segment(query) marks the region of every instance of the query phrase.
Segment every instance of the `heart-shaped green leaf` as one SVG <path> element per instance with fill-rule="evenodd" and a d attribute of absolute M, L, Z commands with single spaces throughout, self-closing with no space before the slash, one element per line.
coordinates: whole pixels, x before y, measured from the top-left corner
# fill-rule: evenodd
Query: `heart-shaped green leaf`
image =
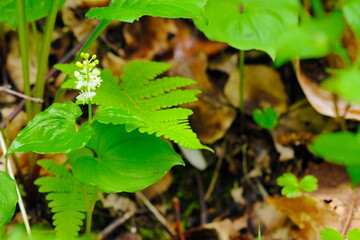
<path fill-rule="evenodd" d="M 4 22 L 8 24 L 11 28 L 16 29 L 18 25 L 18 19 L 17 0 L 0 0 L 0 22 Z M 44 17 L 48 16 L 50 9 L 50 5 L 48 0 L 26 0 L 26 15 L 27 21 L 35 21 Z M 61 0 L 58 8 L 60 9 L 62 7 L 66 0 Z"/>
<path fill-rule="evenodd" d="M 351 28 L 354 32 L 359 40 L 360 40 L 360 1 L 358 0 L 347 0 L 344 5 L 343 8 L 343 12 L 347 21 Z"/>
<path fill-rule="evenodd" d="M 278 121 L 278 117 L 277 113 L 273 108 L 269 107 L 265 107 L 263 111 L 262 111 L 259 109 L 255 109 L 253 112 L 253 118 L 256 123 L 260 126 L 266 128 L 270 130 L 273 130 L 277 125 Z"/>
<path fill-rule="evenodd" d="M 97 8 L 93 8 L 85 15 L 91 18 L 106 19 L 113 20 L 115 19 L 126 22 L 132 22 L 136 20 L 145 15 L 157 17 L 174 18 L 200 18 L 203 22 L 207 22 L 203 12 L 203 8 L 207 0 L 180 0 L 182 1 L 174 0 L 113 0 L 109 7 Z"/>
<path fill-rule="evenodd" d="M 301 59 L 305 59 L 323 57 L 330 53 L 335 43 L 339 41 L 344 31 L 344 23 L 342 15 L 340 11 L 334 11 L 329 16 L 319 19 L 310 19 L 303 22 L 300 26 L 290 29 L 282 34 L 279 38 L 277 44 L 276 58 L 275 65 L 279 66 L 291 59 L 297 57 Z"/>
<path fill-rule="evenodd" d="M 351 230 L 350 230 L 347 235 L 348 236 L 348 240 L 356 240 L 360 239 L 360 229 L 356 228 Z"/>
<path fill-rule="evenodd" d="M 18 198 L 16 190 L 16 184 L 14 180 L 6 173 L 2 171 L 0 171 L 0 185 L 1 183 L 0 192 L 0 227 L 6 224 L 10 221 L 14 214 Z"/>
<path fill-rule="evenodd" d="M 321 239 L 322 240 L 344 240 L 344 239 L 341 234 L 337 231 L 331 228 L 326 228 L 320 231 Z"/>
<path fill-rule="evenodd" d="M 25 152 L 32 151 L 38 153 L 66 153 L 84 146 L 91 136 L 92 131 L 90 125 L 84 124 L 77 132 L 76 127 L 76 120 L 82 113 L 82 112 L 78 105 L 72 102 L 67 102 L 63 103 L 56 103 L 54 104 L 44 111 L 40 113 L 32 120 L 28 124 L 18 135 L 12 143 L 8 151 L 7 156 L 15 152 Z"/>
<path fill-rule="evenodd" d="M 360 72 L 358 69 L 352 68 L 348 68 L 344 69 L 337 69 L 334 76 L 330 78 L 323 82 L 321 86 L 325 89 L 337 94 L 343 98 L 349 101 L 354 101 L 360 103 L 360 97 L 359 93 L 360 85 Z"/>
<path fill-rule="evenodd" d="M 299 184 L 299 188 L 304 191 L 306 192 L 310 192 L 315 191 L 318 187 L 318 179 L 315 177 L 311 175 L 307 175 L 300 180 Z"/>
<path fill-rule="evenodd" d="M 226 42 L 231 46 L 243 50 L 257 49 L 267 52 L 275 60 L 275 50 L 274 46 L 279 35 L 289 27 L 296 26 L 298 19 L 298 10 L 299 4 L 297 0 L 234 0 L 209 0 L 205 7 L 205 15 L 209 21 L 208 25 L 195 19 L 196 26 L 211 40 Z"/>
<path fill-rule="evenodd" d="M 163 177 L 173 165 L 184 165 L 182 160 L 167 142 L 153 135 L 143 134 L 135 130 L 131 132 L 126 131 L 124 125 L 101 124 L 95 121 L 92 125 L 95 132 L 94 136 L 90 140 L 87 145 L 97 153 L 97 158 L 89 156 L 83 156 L 78 158 L 73 165 L 73 173 L 81 182 L 98 186 L 103 192 L 133 192 L 141 190 L 149 185 L 154 183 Z"/>

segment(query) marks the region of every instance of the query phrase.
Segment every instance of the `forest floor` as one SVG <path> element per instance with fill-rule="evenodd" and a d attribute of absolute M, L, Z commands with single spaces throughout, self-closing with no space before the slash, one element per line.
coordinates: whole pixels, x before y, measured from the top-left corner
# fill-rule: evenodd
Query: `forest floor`
<path fill-rule="evenodd" d="M 256 51 L 247 51 L 245 57 L 245 111 L 239 111 L 239 71 L 238 64 L 239 52 L 223 43 L 210 41 L 188 20 L 179 20 L 144 17 L 132 24 L 115 21 L 109 26 L 89 51 L 98 55 L 101 67 L 110 69 L 116 76 L 120 76 L 125 65 L 132 60 L 151 60 L 166 62 L 173 66 L 166 75 L 187 77 L 196 80 L 198 84 L 192 87 L 202 91 L 197 102 L 185 105 L 194 111 L 189 122 L 203 144 L 211 147 L 216 152 L 202 151 L 189 152 L 174 145 L 173 146 L 186 162 L 186 166 L 176 166 L 159 182 L 136 194 L 122 193 L 105 195 L 96 206 L 94 213 L 93 231 L 104 239 L 126 240 L 131 239 L 231 240 L 240 239 L 257 239 L 259 225 L 263 239 L 275 240 L 294 239 L 318 239 L 321 230 L 329 226 L 343 233 L 359 225 L 360 213 L 357 209 L 360 199 L 357 192 L 353 190 L 344 167 L 325 162 L 312 154 L 308 146 L 321 132 L 340 129 L 337 120 L 323 115 L 309 103 L 323 101 L 320 96 L 303 93 L 316 87 L 326 73 L 328 58 L 284 64 L 281 68 L 274 68 L 269 55 Z M 96 19 L 86 19 L 83 14 L 89 9 L 81 5 L 73 6 L 69 3 L 64 7 L 57 17 L 49 64 L 50 68 L 61 60 L 87 36 L 97 23 Z M 2 86 L 11 86 L 13 90 L 23 92 L 17 34 L 7 29 L 4 45 L 1 50 L 1 62 Z M 0 91 L 0 102 L 3 125 L 7 124 L 6 132 L 11 140 L 26 125 L 26 114 L 22 111 L 17 111 L 21 98 Z M 311 193 L 304 193 L 292 199 L 282 195 L 276 179 L 286 172 L 294 173 L 299 179 L 310 173 L 318 179 L 318 189 Z M 51 216 L 44 195 L 38 193 L 33 184 L 29 184 L 24 186 L 31 223 L 51 227 Z M 267 130 L 257 125 L 252 118 L 252 110 L 271 106 L 279 115 L 278 125 L 272 130 Z M 64 78 L 64 74 L 54 71 L 48 78 L 45 92 L 44 107 L 50 106 Z M 21 176 L 26 182 L 28 169 L 28 154 L 20 154 L 18 158 Z M 61 162 L 67 161 L 64 154 L 38 156 Z M 63 101 L 73 101 L 78 93 L 68 90 Z M 346 121 L 347 129 L 356 130 L 356 122 Z M 7 117 L 15 111 L 17 115 L 10 123 L 6 122 Z M 22 222 L 18 211 L 11 223 Z M 37 27 L 41 33 L 45 22 L 37 21 Z M 33 47 L 31 57 L 36 58 L 36 47 Z M 325 102 L 324 106 L 333 107 L 333 102 Z M 32 74 L 37 66 L 31 66 Z M 39 171 L 40 175 L 47 173 Z"/>

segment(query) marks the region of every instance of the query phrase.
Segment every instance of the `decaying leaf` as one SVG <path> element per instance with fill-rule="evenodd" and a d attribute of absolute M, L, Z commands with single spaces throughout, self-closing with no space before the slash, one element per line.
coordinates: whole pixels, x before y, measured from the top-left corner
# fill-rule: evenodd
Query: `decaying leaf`
<path fill-rule="evenodd" d="M 270 106 L 275 109 L 278 114 L 281 114 L 286 111 L 287 97 L 284 87 L 279 74 L 272 68 L 264 65 L 246 65 L 244 71 L 245 91 L 244 89 L 245 107 L 246 113 L 251 115 L 254 109 L 258 108 L 262 109 Z M 225 94 L 231 103 L 232 104 L 237 107 L 239 106 L 239 73 L 238 69 L 234 69 L 230 75 L 229 79 L 225 87 Z"/>
<path fill-rule="evenodd" d="M 292 222 L 299 228 L 293 231 L 292 236 L 296 238 L 294 239 L 301 240 L 318 239 L 319 235 L 319 231 L 327 227 L 333 228 L 339 231 L 339 221 L 341 216 L 337 213 L 329 206 L 325 203 L 319 200 L 309 196 L 303 194 L 303 196 L 294 198 L 290 198 L 279 196 L 267 197 L 266 200 L 275 207 L 289 217 Z"/>

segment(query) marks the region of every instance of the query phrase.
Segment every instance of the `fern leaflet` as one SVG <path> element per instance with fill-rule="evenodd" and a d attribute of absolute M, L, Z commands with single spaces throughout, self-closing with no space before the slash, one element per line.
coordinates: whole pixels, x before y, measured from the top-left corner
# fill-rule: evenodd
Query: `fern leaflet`
<path fill-rule="evenodd" d="M 196 135 L 191 129 L 188 122 L 188 118 L 193 112 L 188 109 L 177 107 L 181 104 L 196 101 L 196 94 L 201 92 L 198 90 L 185 90 L 177 89 L 197 82 L 188 78 L 178 77 L 164 77 L 156 79 L 155 78 L 170 68 L 169 64 L 156 62 L 132 61 L 129 65 L 125 66 L 124 72 L 121 76 L 122 83 L 118 85 L 118 80 L 110 75 L 105 69 L 102 74 L 104 81 L 101 86 L 97 89 L 93 102 L 99 105 L 95 118 L 97 120 L 104 123 L 125 124 L 128 131 L 138 128 L 140 132 L 145 132 L 151 134 L 155 133 L 158 137 L 163 136 L 189 149 L 211 149 L 201 144 Z"/>
<path fill-rule="evenodd" d="M 40 186 L 39 191 L 48 193 L 46 199 L 50 201 L 49 206 L 54 214 L 53 217 L 53 224 L 55 227 L 57 239 L 64 239 L 69 240 L 76 239 L 79 230 L 83 223 L 83 219 L 85 218 L 86 206 L 84 195 L 84 187 L 86 187 L 88 194 L 92 199 L 94 195 L 94 187 L 89 185 L 83 185 L 64 167 L 50 160 L 39 160 L 38 164 L 46 169 L 54 175 L 53 177 L 48 176 L 46 177 L 41 177 L 35 181 L 35 184 Z"/>

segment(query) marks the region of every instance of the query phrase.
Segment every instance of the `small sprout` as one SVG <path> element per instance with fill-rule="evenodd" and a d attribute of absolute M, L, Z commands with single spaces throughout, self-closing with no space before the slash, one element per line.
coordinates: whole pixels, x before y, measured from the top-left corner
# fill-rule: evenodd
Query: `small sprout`
<path fill-rule="evenodd" d="M 284 173 L 283 175 L 277 178 L 277 183 L 278 185 L 283 187 L 281 190 L 281 194 L 285 196 L 290 198 L 298 196 L 301 192 L 310 192 L 315 191 L 318 187 L 318 183 L 317 185 L 318 179 L 311 175 L 308 175 L 303 178 L 299 181 L 295 175 L 291 173 Z"/>
<path fill-rule="evenodd" d="M 80 56 L 84 58 L 83 62 L 76 62 L 76 66 L 80 68 L 80 70 L 74 72 L 74 76 L 77 78 L 76 85 L 76 89 L 80 89 L 80 93 L 77 97 L 78 100 L 83 102 L 83 104 L 91 102 L 93 98 L 96 94 L 94 90 L 99 87 L 102 81 L 100 74 L 101 74 L 100 70 L 94 67 L 100 62 L 96 59 L 97 57 L 95 54 L 90 57 L 90 54 L 86 53 L 81 53 Z"/>
<path fill-rule="evenodd" d="M 256 108 L 253 112 L 253 118 L 256 123 L 260 126 L 265 128 L 269 130 L 273 130 L 277 125 L 278 121 L 278 115 L 276 111 L 271 107 L 265 107 L 263 110 L 257 109 Z"/>

